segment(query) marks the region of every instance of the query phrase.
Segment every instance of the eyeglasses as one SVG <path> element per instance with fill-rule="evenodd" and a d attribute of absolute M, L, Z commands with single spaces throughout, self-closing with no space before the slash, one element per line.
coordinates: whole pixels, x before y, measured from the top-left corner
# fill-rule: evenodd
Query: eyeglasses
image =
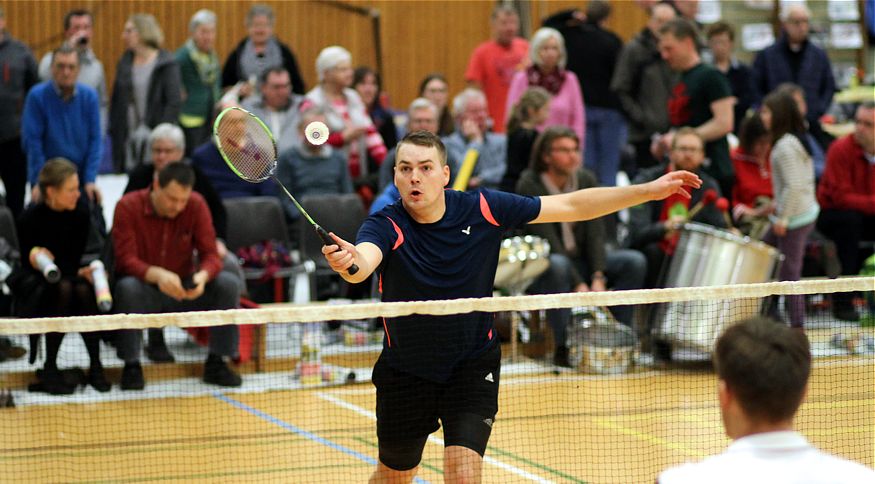
<path fill-rule="evenodd" d="M 673 148 L 673 152 L 674 151 L 682 153 L 693 153 L 693 154 L 702 152 L 704 150 L 703 149 L 699 147 L 685 146 L 677 146 Z"/>

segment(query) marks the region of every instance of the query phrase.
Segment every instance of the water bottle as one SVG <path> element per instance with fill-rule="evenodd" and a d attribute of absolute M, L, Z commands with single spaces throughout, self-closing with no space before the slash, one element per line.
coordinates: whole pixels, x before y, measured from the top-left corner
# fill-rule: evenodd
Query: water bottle
<path fill-rule="evenodd" d="M 109 287 L 108 280 L 104 265 L 101 260 L 93 260 L 90 265 L 92 272 L 92 276 L 95 295 L 98 308 L 102 312 L 109 312 L 112 307 L 113 302 Z"/>
<path fill-rule="evenodd" d="M 317 385 L 322 383 L 320 350 L 321 348 L 321 323 L 305 325 L 301 346 L 301 358 L 299 364 L 299 370 L 300 380 L 302 385 Z"/>
<path fill-rule="evenodd" d="M 37 252 L 36 258 L 37 268 L 44 276 L 49 283 L 56 283 L 60 280 L 61 276 L 60 270 L 55 264 L 52 258 L 44 251 Z"/>

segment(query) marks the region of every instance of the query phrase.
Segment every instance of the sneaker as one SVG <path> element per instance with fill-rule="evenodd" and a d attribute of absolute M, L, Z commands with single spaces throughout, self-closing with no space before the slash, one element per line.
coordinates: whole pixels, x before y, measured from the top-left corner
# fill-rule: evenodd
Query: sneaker
<path fill-rule="evenodd" d="M 569 349 L 564 346 L 558 346 L 554 354 L 553 361 L 554 365 L 559 367 L 572 368 L 572 366 L 569 360 Z"/>
<path fill-rule="evenodd" d="M 145 352 L 150 361 L 157 363 L 173 363 L 175 360 L 174 356 L 170 353 L 163 339 L 161 341 L 155 342 L 150 341 L 145 348 Z"/>
<path fill-rule="evenodd" d="M 89 370 L 88 377 L 88 383 L 95 389 L 100 392 L 106 392 L 111 389 L 111 385 L 106 378 L 102 367 L 93 367 Z"/>
<path fill-rule="evenodd" d="M 205 383 L 226 387 L 239 387 L 242 383 L 242 378 L 230 368 L 221 357 L 217 357 L 210 355 L 205 365 L 203 379 Z"/>
<path fill-rule="evenodd" d="M 144 389 L 145 383 L 141 364 L 138 362 L 133 363 L 126 363 L 123 369 L 121 378 L 120 387 L 123 390 L 140 390 Z"/>

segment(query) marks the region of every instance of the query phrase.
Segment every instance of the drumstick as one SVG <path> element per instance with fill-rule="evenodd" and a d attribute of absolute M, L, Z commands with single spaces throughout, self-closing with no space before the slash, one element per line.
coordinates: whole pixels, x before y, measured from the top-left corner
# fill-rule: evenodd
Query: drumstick
<path fill-rule="evenodd" d="M 687 217 L 687 221 L 691 221 L 705 206 L 709 205 L 715 201 L 719 197 L 715 189 L 711 188 L 704 191 L 702 197 L 699 201 L 688 213 Z"/>
<path fill-rule="evenodd" d="M 715 201 L 715 206 L 722 214 L 727 225 L 727 229 L 733 229 L 733 224 L 728 212 L 729 204 L 728 199 L 721 197 Z"/>

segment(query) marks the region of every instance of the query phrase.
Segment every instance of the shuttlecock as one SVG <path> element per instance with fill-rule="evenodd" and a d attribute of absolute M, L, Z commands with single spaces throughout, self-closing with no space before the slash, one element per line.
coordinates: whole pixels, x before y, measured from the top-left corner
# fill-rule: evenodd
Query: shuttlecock
<path fill-rule="evenodd" d="M 322 145 L 327 141 L 329 133 L 328 127 L 322 122 L 318 121 L 315 121 L 308 124 L 305 129 L 305 136 L 308 142 L 314 145 Z"/>

